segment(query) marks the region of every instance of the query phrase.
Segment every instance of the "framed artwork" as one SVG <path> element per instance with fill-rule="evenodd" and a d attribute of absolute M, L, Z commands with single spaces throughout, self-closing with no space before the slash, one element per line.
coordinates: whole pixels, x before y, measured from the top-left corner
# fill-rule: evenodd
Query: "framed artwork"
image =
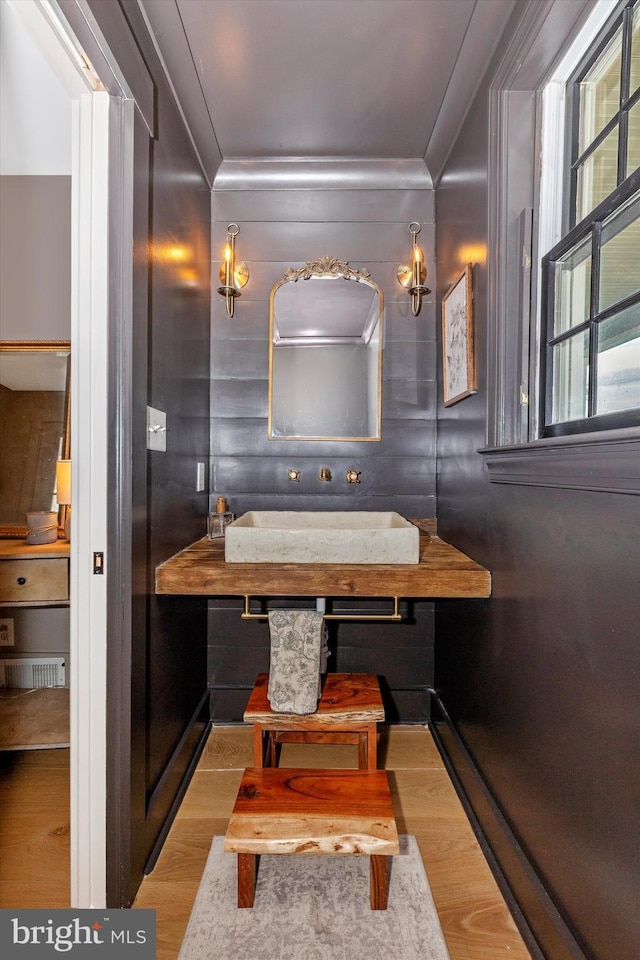
<path fill-rule="evenodd" d="M 446 293 L 442 302 L 442 332 L 444 405 L 448 406 L 476 392 L 475 383 L 473 337 L 472 265 L 468 264 Z"/>

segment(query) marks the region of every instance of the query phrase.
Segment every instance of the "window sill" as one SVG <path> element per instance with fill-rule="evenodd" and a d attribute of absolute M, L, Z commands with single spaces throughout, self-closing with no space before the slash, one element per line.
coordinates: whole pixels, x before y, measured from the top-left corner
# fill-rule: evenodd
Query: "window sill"
<path fill-rule="evenodd" d="M 480 454 L 484 457 L 490 482 L 640 495 L 640 429 L 634 428 L 557 438 L 549 438 L 525 444 L 481 449 Z"/>

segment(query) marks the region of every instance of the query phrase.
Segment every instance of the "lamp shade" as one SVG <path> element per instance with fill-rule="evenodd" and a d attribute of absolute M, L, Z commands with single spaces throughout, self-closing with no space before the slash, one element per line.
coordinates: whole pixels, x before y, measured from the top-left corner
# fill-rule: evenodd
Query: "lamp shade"
<path fill-rule="evenodd" d="M 59 505 L 69 505 L 71 502 L 71 460 L 58 460 L 56 464 L 56 497 Z"/>

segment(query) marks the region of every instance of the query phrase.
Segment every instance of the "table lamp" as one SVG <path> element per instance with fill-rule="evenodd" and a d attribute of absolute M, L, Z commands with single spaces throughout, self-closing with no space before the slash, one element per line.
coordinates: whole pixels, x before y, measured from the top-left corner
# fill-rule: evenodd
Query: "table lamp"
<path fill-rule="evenodd" d="M 58 460 L 56 464 L 56 498 L 59 506 L 67 508 L 63 512 L 63 522 L 64 536 L 68 541 L 70 538 L 70 515 L 71 493 L 71 460 Z"/>

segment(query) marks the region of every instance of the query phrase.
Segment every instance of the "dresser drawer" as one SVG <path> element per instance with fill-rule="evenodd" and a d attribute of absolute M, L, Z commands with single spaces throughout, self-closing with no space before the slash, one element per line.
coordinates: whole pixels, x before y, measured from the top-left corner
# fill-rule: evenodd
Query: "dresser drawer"
<path fill-rule="evenodd" d="M 69 597 L 68 557 L 58 558 L 0 560 L 0 604 L 23 603 L 32 605 L 41 603 L 68 602 Z"/>

